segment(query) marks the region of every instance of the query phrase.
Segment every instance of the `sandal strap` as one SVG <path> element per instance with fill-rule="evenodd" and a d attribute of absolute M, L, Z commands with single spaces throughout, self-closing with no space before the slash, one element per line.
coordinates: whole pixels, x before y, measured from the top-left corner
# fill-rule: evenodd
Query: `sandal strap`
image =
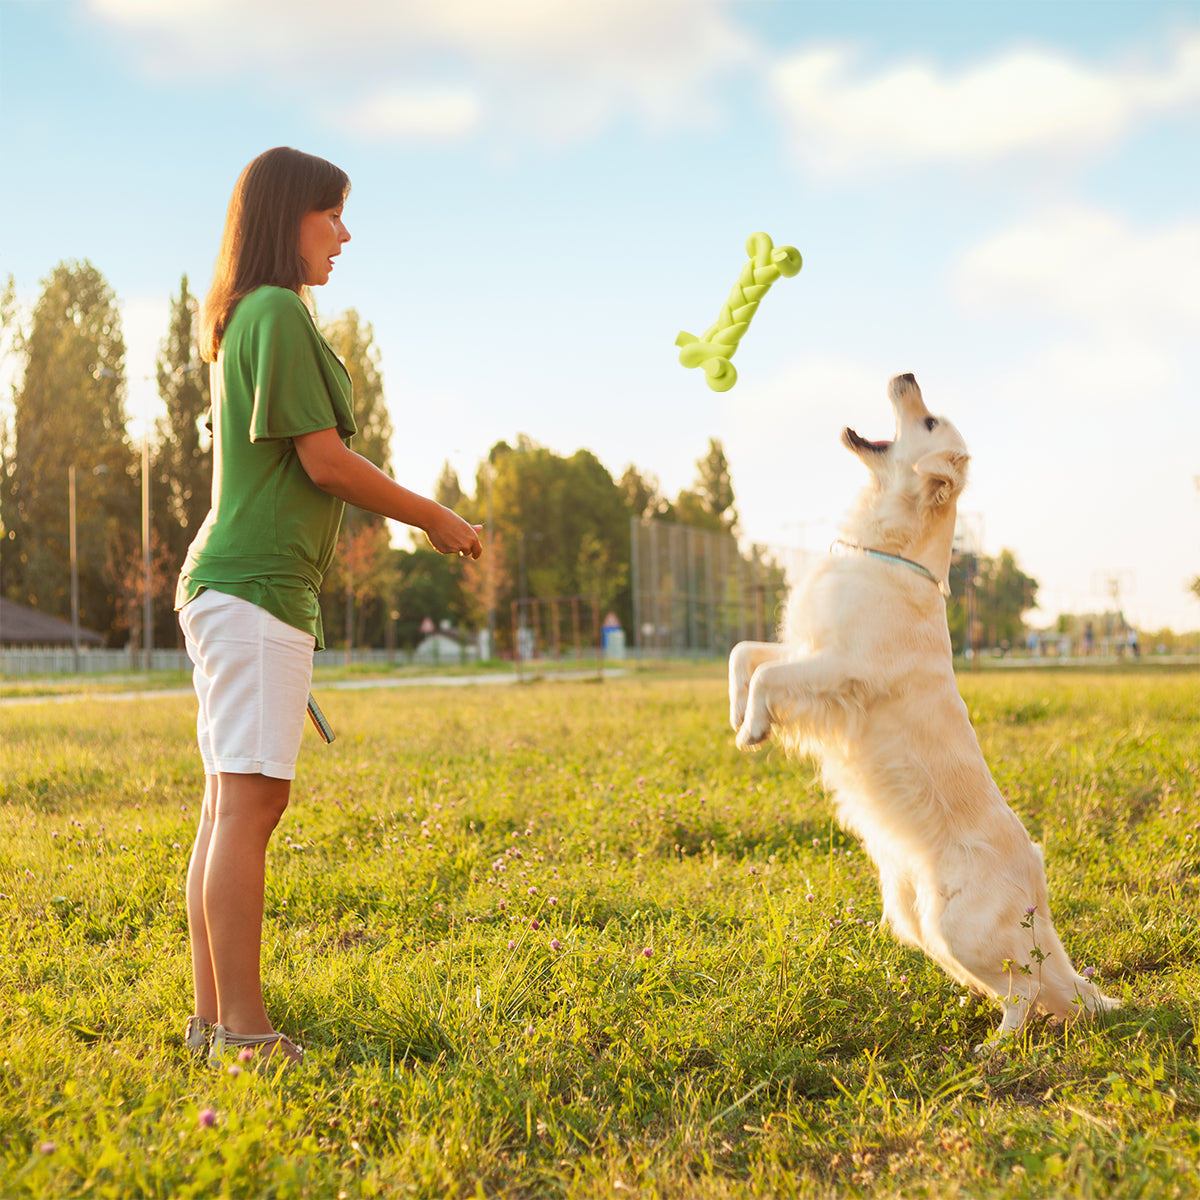
<path fill-rule="evenodd" d="M 210 1056 L 216 1058 L 220 1056 L 223 1050 L 234 1049 L 251 1048 L 276 1044 L 280 1050 L 289 1051 L 298 1059 L 304 1058 L 304 1051 L 283 1033 L 275 1031 L 265 1034 L 238 1034 L 219 1024 L 214 1026 Z"/>
<path fill-rule="evenodd" d="M 281 1039 L 288 1040 L 284 1034 L 274 1031 L 266 1034 L 254 1035 L 237 1034 L 221 1026 L 216 1026 L 217 1029 L 222 1031 L 222 1041 L 226 1046 L 239 1048 L 266 1045 Z"/>

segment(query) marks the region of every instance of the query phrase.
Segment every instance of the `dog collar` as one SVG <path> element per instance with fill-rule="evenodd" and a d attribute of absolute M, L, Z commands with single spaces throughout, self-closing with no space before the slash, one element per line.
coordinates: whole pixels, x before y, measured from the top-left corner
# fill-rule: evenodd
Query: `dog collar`
<path fill-rule="evenodd" d="M 842 539 L 838 539 L 832 544 L 882 560 L 903 565 L 932 582 L 944 597 L 949 598 L 950 594 L 949 589 L 944 581 L 940 579 L 920 563 L 897 555 L 869 548 Z"/>

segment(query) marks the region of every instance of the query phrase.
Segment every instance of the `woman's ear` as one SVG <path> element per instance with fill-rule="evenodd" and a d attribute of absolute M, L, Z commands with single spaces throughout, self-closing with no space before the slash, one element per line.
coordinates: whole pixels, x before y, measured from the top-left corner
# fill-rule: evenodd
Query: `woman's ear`
<path fill-rule="evenodd" d="M 933 507 L 941 506 L 957 495 L 965 484 L 969 455 L 960 450 L 942 450 L 925 455 L 914 464 L 914 470 L 926 484 L 926 498 Z"/>

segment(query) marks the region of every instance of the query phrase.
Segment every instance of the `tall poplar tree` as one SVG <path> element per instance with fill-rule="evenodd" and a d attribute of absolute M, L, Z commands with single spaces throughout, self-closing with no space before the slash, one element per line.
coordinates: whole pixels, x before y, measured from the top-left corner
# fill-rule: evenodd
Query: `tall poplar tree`
<path fill-rule="evenodd" d="M 433 498 L 437 503 L 456 511 L 465 497 L 456 472 L 448 460 L 446 460 L 434 488 Z"/>
<path fill-rule="evenodd" d="M 348 309 L 337 317 L 318 322 L 322 333 L 348 370 L 353 388 L 354 415 L 358 431 L 352 443 L 354 450 L 381 469 L 388 470 L 391 456 L 391 439 L 393 430 L 386 404 L 380 355 L 371 323 L 362 321 L 356 309 Z"/>
<path fill-rule="evenodd" d="M 189 546 L 211 505 L 212 444 L 204 425 L 211 403 L 209 367 L 200 357 L 197 332 L 198 300 L 189 291 L 187 274 L 182 275 L 179 294 L 172 297 L 167 334 L 159 346 L 156 364 L 157 388 L 167 412 L 157 420 L 151 472 L 151 510 L 153 527 L 168 559 L 177 573 Z M 154 643 L 161 646 L 175 640 L 178 632 L 169 605 L 158 604 Z"/>
<path fill-rule="evenodd" d="M 13 430 L 7 403 L 11 398 L 11 393 L 2 397 L 4 403 L 0 403 L 0 595 L 6 595 L 6 569 L 9 560 L 11 519 L 9 510 L 12 501 L 10 479 L 13 468 Z M 0 368 L 11 359 L 15 360 L 21 343 L 20 312 L 16 297 L 15 281 L 11 272 L 0 292 Z"/>
<path fill-rule="evenodd" d="M 64 619 L 70 616 L 68 472 L 75 467 L 80 623 L 105 634 L 114 633 L 116 614 L 112 583 L 106 568 L 111 543 L 120 529 L 137 523 L 137 467 L 126 438 L 124 343 L 116 297 L 102 275 L 90 262 L 61 262 L 45 281 L 22 346 L 25 358 L 23 376 L 14 398 L 13 468 L 7 480 L 6 519 L 12 521 L 6 546 L 5 585 L 9 598 Z"/>
<path fill-rule="evenodd" d="M 381 640 L 391 606 L 389 574 L 383 571 L 369 580 L 362 579 L 362 563 L 371 558 L 367 548 L 379 545 L 379 531 L 387 525 L 384 518 L 347 505 L 341 529 L 337 554 L 321 593 L 321 606 L 327 642 L 338 639 L 371 643 Z M 392 426 L 386 403 L 380 355 L 371 324 L 363 321 L 356 310 L 350 309 L 336 317 L 317 322 L 322 333 L 346 367 L 352 382 L 354 413 L 358 431 L 351 448 L 381 469 L 390 471 Z M 356 566 L 360 577 L 355 579 Z"/>

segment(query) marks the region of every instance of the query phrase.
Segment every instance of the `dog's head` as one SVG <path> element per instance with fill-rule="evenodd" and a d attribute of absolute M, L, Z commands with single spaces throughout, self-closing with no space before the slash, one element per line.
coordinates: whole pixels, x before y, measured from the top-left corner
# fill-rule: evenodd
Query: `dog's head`
<path fill-rule="evenodd" d="M 870 470 L 878 485 L 885 490 L 917 477 L 921 500 L 931 508 L 939 508 L 958 496 L 965 484 L 969 457 L 964 440 L 954 425 L 944 418 L 935 416 L 927 409 L 917 382 L 911 373 L 893 377 L 889 385 L 889 396 L 895 413 L 896 431 L 892 441 L 869 441 L 847 426 L 841 440 Z"/>

